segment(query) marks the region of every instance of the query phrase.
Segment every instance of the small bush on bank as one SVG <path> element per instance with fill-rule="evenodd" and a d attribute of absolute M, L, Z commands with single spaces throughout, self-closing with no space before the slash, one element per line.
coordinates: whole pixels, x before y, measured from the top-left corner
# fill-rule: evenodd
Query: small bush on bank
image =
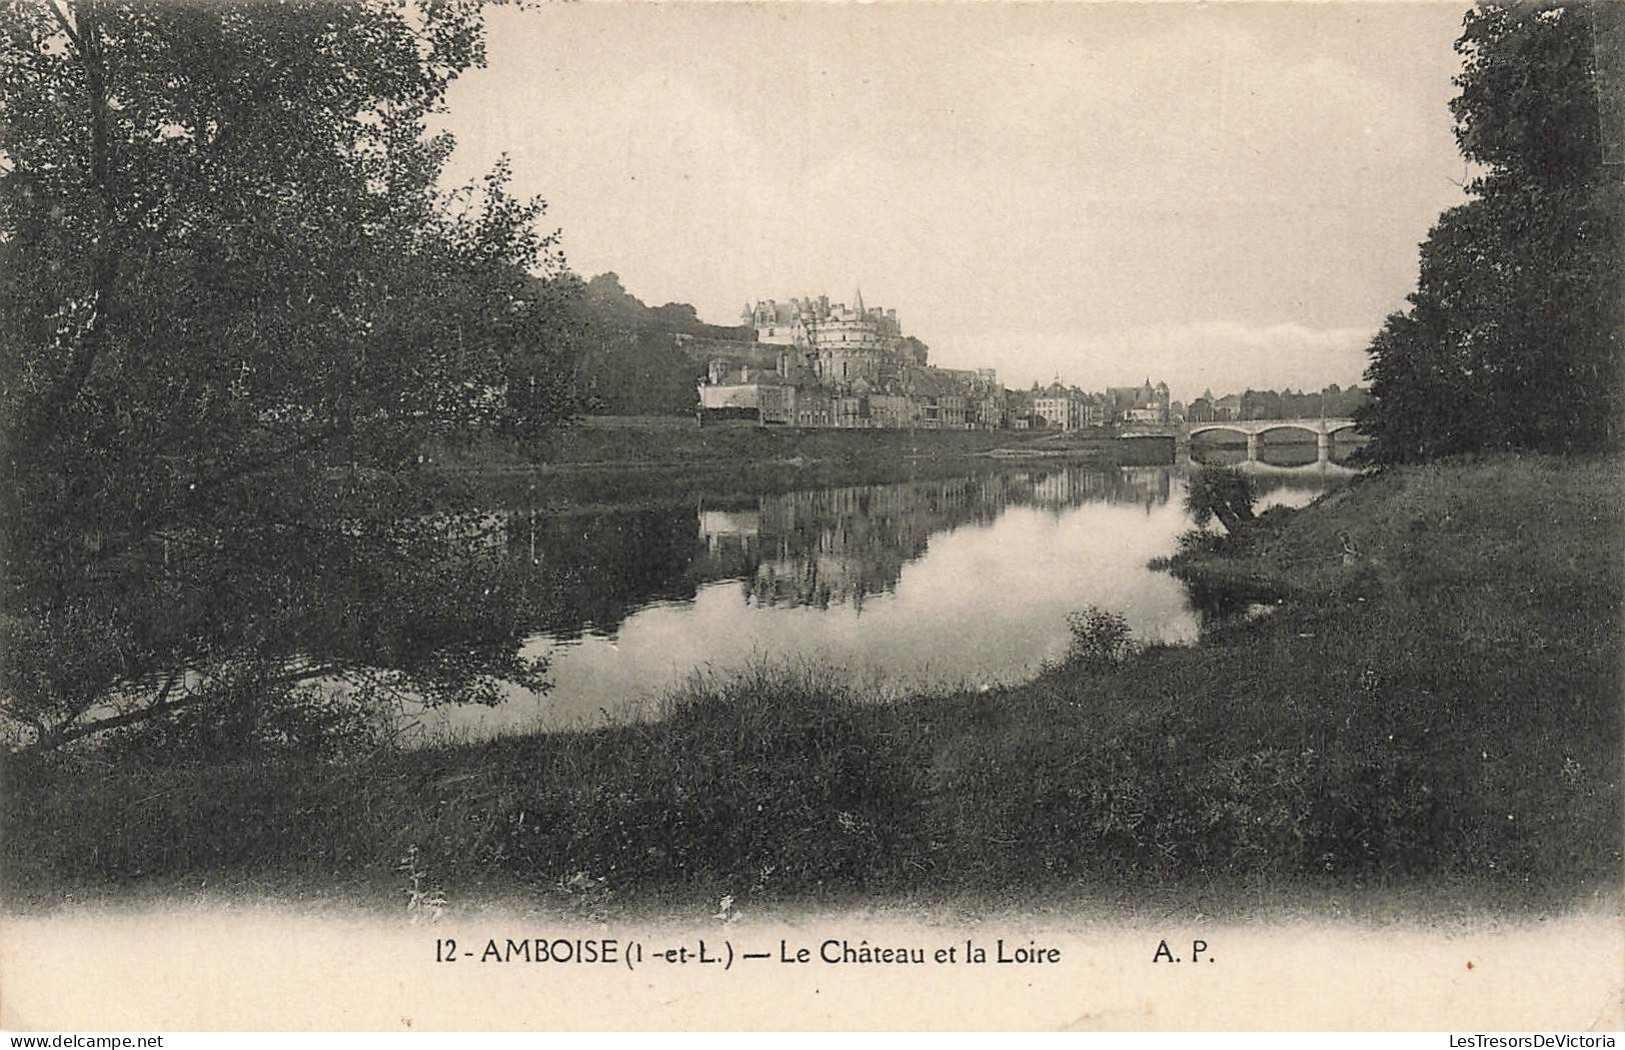
<path fill-rule="evenodd" d="M 1176 538 L 1176 556 L 1185 558 L 1218 556 L 1226 552 L 1233 543 L 1234 538 L 1225 533 L 1209 530 L 1186 530 Z"/>
<path fill-rule="evenodd" d="M 1126 620 L 1121 614 L 1091 606 L 1066 616 L 1071 638 L 1064 662 L 1066 666 L 1083 670 L 1100 670 L 1116 666 L 1133 655 L 1137 648 Z"/>

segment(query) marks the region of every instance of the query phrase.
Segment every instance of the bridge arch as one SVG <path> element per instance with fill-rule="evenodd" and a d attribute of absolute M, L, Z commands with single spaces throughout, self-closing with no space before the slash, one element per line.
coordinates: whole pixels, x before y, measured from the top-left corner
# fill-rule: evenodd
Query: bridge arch
<path fill-rule="evenodd" d="M 1186 438 L 1193 441 L 1200 434 L 1217 431 L 1234 433 L 1245 437 L 1247 444 L 1247 458 L 1249 462 L 1258 460 L 1260 446 L 1266 434 L 1279 430 L 1297 430 L 1314 436 L 1317 447 L 1317 461 L 1324 464 L 1329 462 L 1336 433 L 1356 427 L 1356 421 L 1349 418 L 1302 418 L 1274 420 L 1218 420 L 1186 424 Z"/>
<path fill-rule="evenodd" d="M 1198 434 L 1211 431 L 1222 430 L 1241 435 L 1246 436 L 1251 432 L 1247 429 L 1234 423 L 1224 422 L 1215 422 L 1211 423 L 1194 424 L 1189 427 L 1188 436 L 1194 437 Z"/>
<path fill-rule="evenodd" d="M 1280 430 L 1287 429 L 1296 429 L 1317 436 L 1332 432 L 1328 430 L 1323 430 L 1319 422 L 1310 420 L 1282 420 L 1269 422 L 1256 428 L 1251 432 L 1260 436 Z"/>

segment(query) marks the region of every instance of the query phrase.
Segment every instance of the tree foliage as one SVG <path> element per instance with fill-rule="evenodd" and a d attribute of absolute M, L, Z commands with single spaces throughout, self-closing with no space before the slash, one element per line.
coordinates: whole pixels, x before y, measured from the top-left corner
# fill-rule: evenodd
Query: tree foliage
<path fill-rule="evenodd" d="M 1615 447 L 1621 438 L 1621 293 L 1625 205 L 1618 159 L 1609 164 L 1599 103 L 1623 85 L 1601 82 L 1598 57 L 1620 37 L 1621 5 L 1594 2 L 1512 3 L 1486 1 L 1467 14 L 1457 48 L 1464 61 L 1452 110 L 1461 153 L 1480 170 L 1468 187 L 1469 201 L 1444 213 L 1422 246 L 1419 282 L 1406 310 L 1390 315 L 1370 347 L 1371 402 L 1357 416 L 1374 441 L 1368 454 L 1381 461 L 1411 461 L 1484 448 L 1514 447 L 1563 452 Z"/>
<path fill-rule="evenodd" d="M 1237 396 L 1239 419 L 1273 419 L 1348 418 L 1353 417 L 1368 398 L 1364 387 L 1354 386 L 1345 389 L 1334 383 L 1316 391 L 1297 391 L 1289 388 L 1278 392 L 1249 390 Z M 1193 400 L 1186 408 L 1185 417 L 1189 422 L 1211 422 L 1219 419 L 1218 400 L 1210 390 Z"/>
<path fill-rule="evenodd" d="M 0 513 L 5 559 L 0 705 L 45 746 L 188 707 L 267 700 L 325 675 L 366 675 L 365 687 L 435 700 L 494 698 L 507 678 L 535 683 L 540 669 L 516 656 L 525 614 L 481 555 L 489 528 L 453 486 L 418 467 L 423 444 L 484 427 L 529 431 L 557 420 L 571 397 L 561 302 L 571 294 L 553 236 L 537 229 L 544 205 L 510 196 L 505 164 L 475 184 L 445 192 L 438 181 L 453 141 L 425 130 L 455 75 L 483 61 L 481 11 L 473 0 L 408 5 L 297 0 L 183 4 L 71 0 L 27 0 L 0 5 L 0 389 L 7 501 Z M 467 598 L 469 583 L 495 589 L 483 602 Z"/>
<path fill-rule="evenodd" d="M 898 354 L 904 360 L 918 367 L 926 367 L 929 362 L 929 346 L 913 335 L 902 337 L 898 343 Z"/>
<path fill-rule="evenodd" d="M 1236 536 L 1255 517 L 1253 509 L 1256 497 L 1250 476 L 1235 467 L 1207 463 L 1190 478 L 1186 495 L 1186 506 L 1197 525 L 1205 527 L 1216 517 L 1231 536 Z"/>
<path fill-rule="evenodd" d="M 684 349 L 678 342 L 678 335 L 737 341 L 754 341 L 751 328 L 705 325 L 691 304 L 673 303 L 651 308 L 624 288 L 617 274 L 610 272 L 591 277 L 577 305 L 582 352 L 576 380 L 580 403 L 587 412 L 623 415 L 692 413 L 696 400 L 695 385 L 706 374 L 706 358 Z"/>

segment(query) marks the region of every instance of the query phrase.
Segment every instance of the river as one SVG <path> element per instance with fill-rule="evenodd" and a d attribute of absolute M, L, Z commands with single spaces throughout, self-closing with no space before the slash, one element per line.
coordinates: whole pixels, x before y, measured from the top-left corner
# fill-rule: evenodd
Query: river
<path fill-rule="evenodd" d="M 1188 642 L 1198 635 L 1201 621 L 1178 581 L 1146 564 L 1173 551 L 1177 535 L 1193 527 L 1183 501 L 1187 466 L 1100 468 L 1073 466 L 988 470 L 966 476 L 755 495 L 696 496 L 654 506 L 506 511 L 508 549 L 531 573 L 549 581 L 549 630 L 528 638 L 525 654 L 549 659 L 551 688 L 541 695 L 518 689 L 495 708 L 458 708 L 434 712 L 423 725 L 426 738 L 479 738 L 502 732 L 566 728 L 648 717 L 662 694 L 697 674 L 726 676 L 762 663 L 796 662 L 861 683 L 866 690 L 895 695 L 937 687 L 978 687 L 1027 678 L 1067 649 L 1067 613 L 1092 605 L 1122 614 L 1140 641 Z M 1303 505 L 1340 477 L 1312 468 L 1257 475 L 1261 506 Z"/>

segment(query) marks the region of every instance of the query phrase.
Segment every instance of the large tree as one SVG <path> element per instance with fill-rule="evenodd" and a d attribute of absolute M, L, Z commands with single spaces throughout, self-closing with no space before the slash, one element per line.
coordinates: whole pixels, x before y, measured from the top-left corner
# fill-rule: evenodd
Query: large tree
<path fill-rule="evenodd" d="M 537 667 L 516 656 L 527 613 L 482 554 L 488 524 L 418 462 L 426 443 L 482 427 L 536 428 L 558 417 L 567 402 L 568 364 L 557 319 L 561 267 L 552 236 L 536 228 L 543 204 L 510 197 L 502 166 L 474 185 L 444 192 L 439 179 L 453 142 L 426 130 L 454 76 L 483 60 L 480 4 L 470 1 L 333 3 L 323 0 L 176 3 L 105 0 L 8 0 L 0 4 L 0 382 L 5 500 L 0 516 L 6 570 L 0 620 L 0 708 L 42 747 L 182 710 L 267 705 L 314 681 L 352 680 L 429 699 L 494 698 L 504 678 L 536 684 Z"/>
<path fill-rule="evenodd" d="M 1464 60 L 1453 105 L 1459 149 L 1479 172 L 1468 187 L 1469 201 L 1443 214 L 1423 245 L 1420 278 L 1407 310 L 1391 316 L 1370 348 L 1371 401 L 1359 414 L 1377 459 L 1399 462 L 1494 446 L 1570 452 L 1616 446 L 1621 438 L 1621 287 L 1625 232 L 1617 128 L 1610 129 L 1599 113 L 1625 86 L 1607 77 L 1604 59 L 1620 40 L 1621 5 L 1602 3 L 1484 3 L 1467 14 L 1457 48 Z"/>

